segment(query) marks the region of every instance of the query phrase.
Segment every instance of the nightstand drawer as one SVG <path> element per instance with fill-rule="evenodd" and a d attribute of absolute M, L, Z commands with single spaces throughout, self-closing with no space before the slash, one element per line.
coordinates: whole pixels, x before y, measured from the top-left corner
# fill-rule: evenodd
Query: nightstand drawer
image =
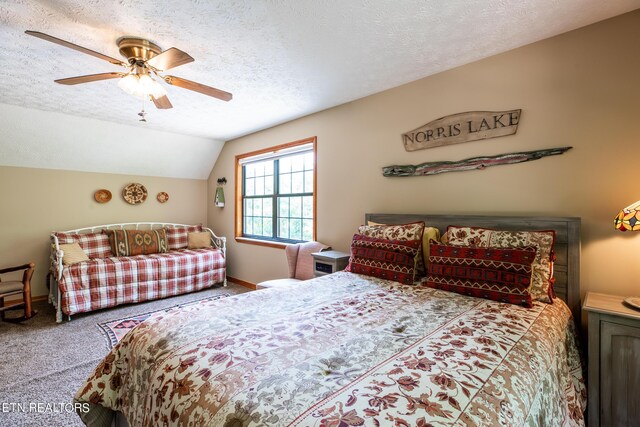
<path fill-rule="evenodd" d="M 349 254 L 342 252 L 330 250 L 331 251 L 324 251 L 311 254 L 313 257 L 313 265 L 315 278 L 328 274 L 343 270 L 348 264 L 349 258 Z"/>
<path fill-rule="evenodd" d="M 640 405 L 638 405 L 638 397 L 640 393 L 640 324 L 627 325 L 609 321 L 600 321 L 600 336 L 601 340 L 600 349 L 600 421 L 602 426 L 624 426 L 637 425 L 640 419 Z"/>
<path fill-rule="evenodd" d="M 335 266 L 332 264 L 330 264 L 317 260 L 313 262 L 315 263 L 314 272 L 325 274 L 330 274 L 334 272 Z"/>
<path fill-rule="evenodd" d="M 640 312 L 624 306 L 623 297 L 589 292 L 587 296 L 583 308 L 588 314 L 588 416 L 589 426 L 613 427 L 638 425 L 640 418 L 640 407 L 637 403 L 640 392 Z"/>

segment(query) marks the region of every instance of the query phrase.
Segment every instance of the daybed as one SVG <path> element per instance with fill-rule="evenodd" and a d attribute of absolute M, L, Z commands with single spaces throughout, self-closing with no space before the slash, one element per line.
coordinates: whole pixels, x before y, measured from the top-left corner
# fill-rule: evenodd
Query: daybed
<path fill-rule="evenodd" d="M 64 314 L 71 315 L 124 304 L 162 298 L 196 291 L 220 283 L 226 284 L 226 239 L 215 235 L 209 228 L 182 224 L 147 222 L 102 225 L 52 233 L 49 282 L 49 300 L 56 308 L 56 321 L 60 323 Z M 124 253 L 138 253 L 134 251 L 123 251 L 122 241 L 116 240 L 119 252 L 113 253 L 108 233 L 114 233 L 106 230 L 139 230 L 140 233 L 117 232 L 119 236 L 133 235 L 140 239 L 149 239 L 149 234 L 163 236 L 155 254 L 144 250 L 142 254 L 131 256 L 115 256 Z M 205 242 L 191 249 L 187 248 L 190 238 L 194 236 Z M 71 252 L 79 252 L 78 259 L 69 259 Z M 64 248 L 68 251 L 66 264 L 64 260 Z M 210 235 L 197 234 L 204 231 Z M 123 244 L 129 249 L 126 240 Z"/>
<path fill-rule="evenodd" d="M 571 309 L 579 314 L 579 218 L 492 217 L 412 215 L 367 215 L 366 223 L 403 224 L 421 221 L 452 238 L 449 225 L 485 227 L 529 235 L 554 233 L 556 296 L 552 302 L 534 301 L 528 306 L 459 294 L 430 287 L 442 254 L 430 244 L 426 279 L 410 283 L 352 272 L 362 254 L 361 238 L 352 240 L 350 269 L 296 284 L 257 291 L 153 315 L 122 338 L 76 393 L 75 402 L 89 405 L 90 411 L 79 413 L 86 424 L 94 426 L 149 426 L 165 425 L 333 427 L 346 426 L 583 426 L 586 396 Z M 497 254 L 533 253 L 531 247 L 474 247 L 476 255 L 487 253 L 508 265 L 511 255 L 498 259 Z M 367 252 L 374 256 L 390 246 L 415 249 L 414 238 L 397 243 L 370 236 L 380 249 Z M 383 270 L 381 262 L 389 266 L 392 257 L 380 257 L 380 262 L 361 263 L 362 267 Z M 521 269 L 533 279 L 533 264 Z M 412 261 L 398 252 L 394 262 Z M 470 246 L 460 246 L 460 253 L 470 251 Z M 400 280 L 408 273 L 397 269 Z M 492 262 L 487 271 L 498 267 Z M 542 241 L 535 252 L 542 252 Z"/>

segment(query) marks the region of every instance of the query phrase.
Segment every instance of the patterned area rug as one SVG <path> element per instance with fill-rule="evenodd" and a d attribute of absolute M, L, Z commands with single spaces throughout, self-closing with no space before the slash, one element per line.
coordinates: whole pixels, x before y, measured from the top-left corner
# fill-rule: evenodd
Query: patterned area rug
<path fill-rule="evenodd" d="M 155 310 L 150 312 L 124 318 L 102 322 L 97 324 L 98 328 L 105 334 L 107 341 L 107 347 L 111 349 L 131 330 L 147 319 L 156 312 L 165 312 L 197 304 L 230 296 L 228 293 L 224 293 L 206 298 L 172 306 L 164 309 Z"/>

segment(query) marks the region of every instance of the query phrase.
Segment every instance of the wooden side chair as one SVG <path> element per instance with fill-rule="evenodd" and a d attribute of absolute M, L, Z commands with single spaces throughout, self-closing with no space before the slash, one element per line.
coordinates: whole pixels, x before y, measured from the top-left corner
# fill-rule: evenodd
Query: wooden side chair
<path fill-rule="evenodd" d="M 0 319 L 4 321 L 17 322 L 29 319 L 37 313 L 32 307 L 32 302 L 30 285 L 30 281 L 35 269 L 35 262 L 24 265 L 0 269 L 0 275 L 17 271 L 24 270 L 22 281 L 2 281 L 0 277 Z M 22 294 L 23 302 L 5 307 L 3 302 L 6 297 Z M 19 309 L 24 307 L 24 316 L 16 318 L 5 318 L 5 311 L 10 310 Z"/>

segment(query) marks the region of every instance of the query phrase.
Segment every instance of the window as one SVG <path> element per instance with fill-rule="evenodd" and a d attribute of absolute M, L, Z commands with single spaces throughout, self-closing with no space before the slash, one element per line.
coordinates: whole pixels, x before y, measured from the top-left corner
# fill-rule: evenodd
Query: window
<path fill-rule="evenodd" d="M 315 157 L 316 137 L 311 138 L 247 154 L 236 156 L 236 203 L 236 239 L 242 241 L 279 246 L 290 243 L 315 240 L 315 188 L 316 178 Z"/>

